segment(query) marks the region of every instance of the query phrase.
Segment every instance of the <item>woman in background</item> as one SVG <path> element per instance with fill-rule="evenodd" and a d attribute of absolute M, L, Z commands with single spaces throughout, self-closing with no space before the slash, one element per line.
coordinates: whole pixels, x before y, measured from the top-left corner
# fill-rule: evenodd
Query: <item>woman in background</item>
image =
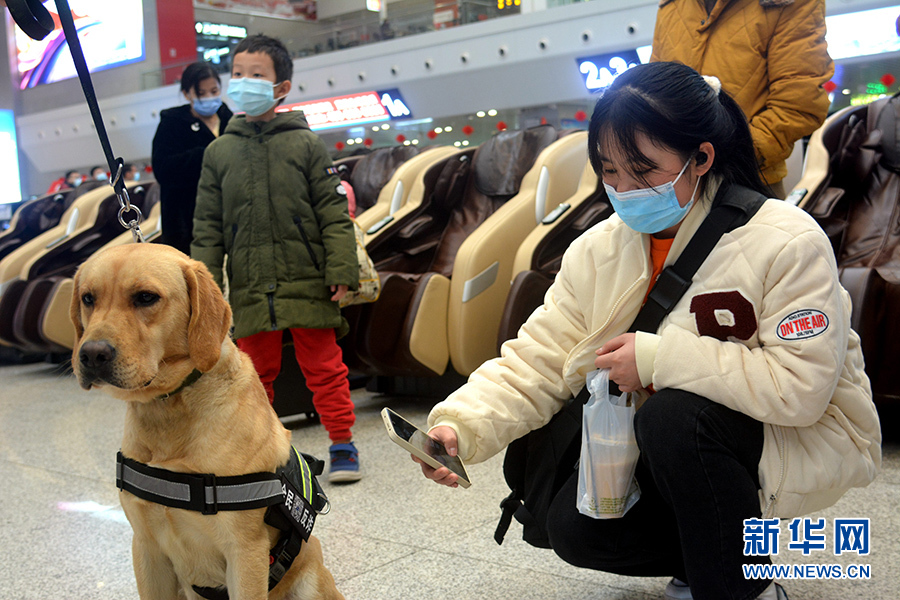
<path fill-rule="evenodd" d="M 208 145 L 222 133 L 232 115 L 232 111 L 222 103 L 219 75 L 211 65 L 205 62 L 197 62 L 190 65 L 184 70 L 181 81 L 181 92 L 188 101 L 187 104 L 160 111 L 160 122 L 152 143 L 152 167 L 160 189 L 162 241 L 189 255 L 192 236 L 193 216 L 204 151 Z"/>

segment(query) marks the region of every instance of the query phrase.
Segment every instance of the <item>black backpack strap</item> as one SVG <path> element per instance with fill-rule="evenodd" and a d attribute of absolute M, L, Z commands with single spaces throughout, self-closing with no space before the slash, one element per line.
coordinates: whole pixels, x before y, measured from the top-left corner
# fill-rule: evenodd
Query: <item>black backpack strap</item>
<path fill-rule="evenodd" d="M 721 186 L 715 197 L 711 211 L 691 239 L 675 263 L 664 269 L 653 286 L 648 298 L 628 332 L 644 331 L 656 332 L 661 322 L 677 303 L 690 286 L 694 275 L 724 234 L 733 230 L 748 222 L 767 199 L 764 195 L 739 185 Z"/>

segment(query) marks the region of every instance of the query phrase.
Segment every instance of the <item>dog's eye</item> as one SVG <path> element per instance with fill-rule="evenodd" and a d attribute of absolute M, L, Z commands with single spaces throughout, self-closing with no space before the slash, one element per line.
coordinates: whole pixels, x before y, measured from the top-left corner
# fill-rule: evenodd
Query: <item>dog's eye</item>
<path fill-rule="evenodd" d="M 138 292 L 134 297 L 134 302 L 135 306 L 141 307 L 145 307 L 150 306 L 154 304 L 160 299 L 159 295 L 149 292 Z"/>
<path fill-rule="evenodd" d="M 83 294 L 81 299 L 83 304 L 86 306 L 93 306 L 94 302 L 94 298 L 92 294 L 88 293 L 84 293 L 86 294 Z"/>

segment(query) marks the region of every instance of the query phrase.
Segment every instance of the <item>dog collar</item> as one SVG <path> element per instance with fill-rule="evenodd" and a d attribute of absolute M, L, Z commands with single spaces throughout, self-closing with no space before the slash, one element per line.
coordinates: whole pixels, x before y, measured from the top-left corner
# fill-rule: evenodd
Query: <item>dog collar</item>
<path fill-rule="evenodd" d="M 203 374 L 202 372 L 195 368 L 183 381 L 180 386 L 173 391 L 161 395 L 156 397 L 155 400 L 165 400 L 172 396 L 176 395 L 188 387 L 194 384 Z"/>

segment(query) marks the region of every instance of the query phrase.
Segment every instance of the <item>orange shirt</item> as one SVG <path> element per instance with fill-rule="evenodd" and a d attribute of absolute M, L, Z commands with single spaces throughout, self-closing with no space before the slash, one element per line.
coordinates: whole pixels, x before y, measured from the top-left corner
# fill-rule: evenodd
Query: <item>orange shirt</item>
<path fill-rule="evenodd" d="M 649 293 L 663 269 L 664 264 L 673 242 L 675 238 L 661 239 L 652 236 L 650 237 L 651 245 L 650 252 L 652 265 L 651 284 L 643 301 L 646 302 Z"/>

